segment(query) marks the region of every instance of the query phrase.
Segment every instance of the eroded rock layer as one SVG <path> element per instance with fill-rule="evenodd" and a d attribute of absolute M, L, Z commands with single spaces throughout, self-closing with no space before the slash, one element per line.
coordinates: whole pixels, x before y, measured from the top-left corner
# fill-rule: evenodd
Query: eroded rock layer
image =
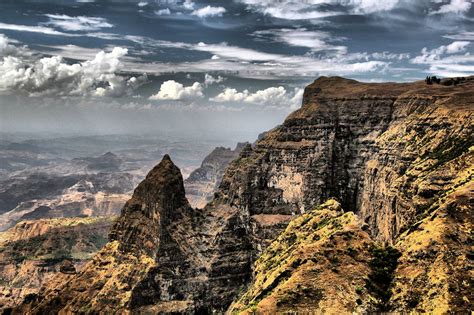
<path fill-rule="evenodd" d="M 242 154 L 240 159 L 231 164 L 224 177 L 219 192 L 218 201 L 248 210 L 251 216 L 263 214 L 300 214 L 332 197 L 338 198 L 345 210 L 358 212 L 364 220 L 368 220 L 373 235 L 378 239 L 391 242 L 401 230 L 414 223 L 417 214 L 430 203 L 432 198 L 443 193 L 452 185 L 452 175 L 438 176 L 437 170 L 448 161 L 468 151 L 474 142 L 473 136 L 474 78 L 457 87 L 429 86 L 422 82 L 407 84 L 367 84 L 335 77 L 319 79 L 305 89 L 303 107 L 289 116 L 283 125 L 270 132 L 252 148 Z"/>

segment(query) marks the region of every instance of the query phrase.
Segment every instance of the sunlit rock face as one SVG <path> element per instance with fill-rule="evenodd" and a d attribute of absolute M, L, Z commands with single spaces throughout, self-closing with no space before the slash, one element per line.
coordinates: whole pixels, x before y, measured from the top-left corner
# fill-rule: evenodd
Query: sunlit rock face
<path fill-rule="evenodd" d="M 473 106 L 472 88 L 474 84 L 472 79 L 455 87 L 429 86 L 423 82 L 406 84 L 367 84 L 336 77 L 319 79 L 305 89 L 303 108 L 291 114 L 281 126 L 269 132 L 254 146 L 241 154 L 241 158 L 230 165 L 222 181 L 217 200 L 247 210 L 250 215 L 273 214 L 286 215 L 301 214 L 331 197 L 337 198 L 346 211 L 355 211 L 368 222 L 373 236 L 381 240 L 390 242 L 405 228 L 414 222 L 417 216 L 432 202 L 432 198 L 440 195 L 452 185 L 456 169 L 450 170 L 441 168 L 444 164 L 468 151 L 473 142 L 472 112 Z"/>
<path fill-rule="evenodd" d="M 32 300 L 25 302 L 18 310 L 39 313 L 52 311 L 89 312 L 124 310 L 140 313 L 168 313 L 225 312 L 234 301 L 234 310 L 249 311 L 238 302 L 250 301 L 263 310 L 274 310 L 278 298 L 297 297 L 284 305 L 286 311 L 324 310 L 338 294 L 344 294 L 346 311 L 433 311 L 436 306 L 425 299 L 440 299 L 449 310 L 469 307 L 470 300 L 454 295 L 453 288 L 458 288 L 467 297 L 461 270 L 468 267 L 467 247 L 470 239 L 464 231 L 472 226 L 472 182 L 474 80 L 469 79 L 456 86 L 427 85 L 423 82 L 370 84 L 339 78 L 322 77 L 306 88 L 302 108 L 290 115 L 282 125 L 268 132 L 253 145 L 245 145 L 237 159 L 230 163 L 213 200 L 201 209 L 192 208 L 186 199 L 183 180 L 179 170 L 167 156 L 148 175 L 125 206 L 110 235 L 110 241 L 81 272 L 65 285 L 54 281 Z M 437 232 L 436 240 L 418 244 L 416 240 L 435 230 L 437 215 L 444 218 L 441 223 L 449 227 L 460 241 L 455 253 L 466 256 L 453 267 L 453 278 L 434 279 L 423 266 L 430 266 L 434 257 L 454 258 L 446 248 L 451 242 L 445 230 Z M 299 285 L 298 272 L 313 273 L 321 288 L 307 292 L 318 295 L 314 305 Z M 311 265 L 289 264 L 297 255 L 307 259 L 325 252 L 330 262 L 315 261 Z M 283 257 L 281 263 L 289 271 L 267 267 L 264 258 Z M 284 272 L 275 285 L 259 292 L 274 275 L 264 273 L 273 270 Z M 297 241 L 291 251 L 283 255 L 268 252 L 274 248 L 284 248 Z M 293 286 L 282 286 L 282 294 L 273 291 L 283 280 L 294 277 Z M 326 210 L 331 226 L 317 224 Z M 420 300 L 412 301 L 413 290 L 426 293 Z M 332 266 L 334 274 L 325 275 L 322 266 Z M 413 266 L 418 274 L 413 283 L 410 276 Z M 340 252 L 349 247 L 356 248 L 356 253 Z M 341 285 L 336 293 L 331 278 Z M 351 267 L 358 272 L 351 275 L 345 274 Z M 436 271 L 444 268 L 442 264 L 431 267 Z M 305 234 L 321 239 L 307 240 Z M 323 209 L 318 206 L 333 198 Z M 442 288 L 436 287 L 436 280 L 443 283 Z M 391 244 L 395 247 L 385 248 L 382 244 Z M 297 226 L 306 229 L 304 236 Z M 361 288 L 348 287 L 354 283 Z"/>

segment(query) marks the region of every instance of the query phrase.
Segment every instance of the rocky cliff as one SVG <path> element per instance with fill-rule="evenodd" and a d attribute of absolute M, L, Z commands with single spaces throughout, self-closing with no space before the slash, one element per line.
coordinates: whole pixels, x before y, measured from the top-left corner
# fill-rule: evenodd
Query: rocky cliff
<path fill-rule="evenodd" d="M 468 273 L 472 266 L 472 246 L 473 172 L 474 80 L 470 78 L 455 86 L 427 85 L 423 82 L 370 84 L 339 78 L 321 77 L 305 89 L 303 107 L 290 115 L 282 125 L 268 132 L 253 146 L 248 145 L 228 167 L 214 199 L 202 209 L 192 209 L 185 198 L 182 176 L 167 155 L 138 187 L 111 233 L 110 242 L 82 271 L 66 284 L 49 285 L 32 301 L 26 301 L 17 312 L 40 313 L 54 311 L 95 313 L 99 311 L 124 310 L 140 313 L 168 313 L 225 312 L 231 304 L 235 311 L 287 311 L 335 309 L 348 312 L 361 311 L 403 311 L 472 310 L 472 278 Z M 337 200 L 319 207 L 332 197 Z"/>
<path fill-rule="evenodd" d="M 186 192 L 186 196 L 192 206 L 196 208 L 203 208 L 207 203 L 211 201 L 221 182 L 222 178 L 229 163 L 238 157 L 240 153 L 247 143 L 238 143 L 234 150 L 229 148 L 219 147 L 215 148 L 203 161 L 200 167 L 192 172 L 184 182 Z"/>
<path fill-rule="evenodd" d="M 352 212 L 344 213 L 339 203 L 333 199 L 293 220 L 286 229 L 265 251 L 255 263 L 255 275 L 252 285 L 230 308 L 231 313 L 251 314 L 258 312 L 269 314 L 280 312 L 294 312 L 307 313 L 319 309 L 329 313 L 348 313 L 355 312 L 362 313 L 373 307 L 375 299 L 370 293 L 363 289 L 365 285 L 364 279 L 368 279 L 371 273 L 370 260 L 371 255 L 370 251 L 374 244 L 367 232 L 363 231 L 360 219 Z"/>

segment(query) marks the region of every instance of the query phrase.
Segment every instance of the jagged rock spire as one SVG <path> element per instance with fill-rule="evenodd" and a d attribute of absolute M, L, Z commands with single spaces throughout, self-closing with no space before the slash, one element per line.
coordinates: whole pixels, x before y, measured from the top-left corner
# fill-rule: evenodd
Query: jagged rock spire
<path fill-rule="evenodd" d="M 174 210 L 188 205 L 185 195 L 182 176 L 180 170 L 172 161 L 169 155 L 166 154 L 160 163 L 151 170 L 143 181 L 137 186 L 132 197 L 125 205 L 119 218 L 112 229 L 109 237 L 111 241 L 120 241 L 119 250 L 135 253 L 143 252 L 152 257 L 154 257 L 160 242 L 162 227 L 171 221 L 176 214 Z"/>

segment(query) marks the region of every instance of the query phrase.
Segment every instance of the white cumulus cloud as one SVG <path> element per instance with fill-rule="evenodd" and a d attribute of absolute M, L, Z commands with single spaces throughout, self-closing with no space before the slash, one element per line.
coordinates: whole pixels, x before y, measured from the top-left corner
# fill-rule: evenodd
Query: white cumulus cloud
<path fill-rule="evenodd" d="M 146 77 L 134 77 L 128 78 L 117 74 L 122 65 L 120 59 L 127 54 L 127 49 L 116 47 L 110 52 L 102 51 L 96 54 L 94 58 L 83 62 L 70 64 L 63 61 L 62 57 L 57 56 L 38 58 L 32 61 L 24 59 L 21 55 L 15 55 L 15 51 L 4 37 L 0 37 L 0 44 L 4 56 L 0 62 L 0 93 L 5 94 L 15 93 L 30 96 L 118 96 L 130 92 L 146 80 Z"/>
<path fill-rule="evenodd" d="M 9 38 L 2 34 L 0 34 L 0 56 L 6 56 L 10 55 L 12 56 L 19 55 L 24 53 L 24 47 L 19 47 L 15 45 L 13 45 L 11 40 Z"/>
<path fill-rule="evenodd" d="M 226 88 L 218 95 L 210 99 L 210 101 L 222 103 L 226 102 L 235 103 L 241 103 L 256 104 L 264 106 L 285 107 L 292 109 L 298 108 L 301 104 L 303 92 L 303 89 L 297 89 L 290 95 L 284 87 L 281 86 L 277 87 L 271 87 L 251 93 L 248 89 L 240 92 L 233 88 Z"/>
<path fill-rule="evenodd" d="M 185 0 L 182 5 L 185 9 L 190 10 L 194 10 L 195 4 L 192 0 Z"/>
<path fill-rule="evenodd" d="M 398 0 L 382 0 L 384 1 L 376 0 L 337 0 L 331 2 L 338 2 L 343 5 L 347 5 L 351 6 L 353 11 L 356 13 L 372 13 L 392 10 L 402 1 Z"/>
<path fill-rule="evenodd" d="M 453 54 L 465 52 L 467 47 L 471 43 L 468 41 L 455 41 L 448 45 L 443 45 L 434 49 L 430 50 L 426 47 L 421 50 L 421 55 L 417 56 L 410 61 L 415 64 L 428 64 L 436 61 L 441 59 L 443 55 L 448 54 Z"/>
<path fill-rule="evenodd" d="M 155 14 L 160 16 L 169 15 L 171 14 L 171 12 L 169 8 L 164 8 L 166 9 L 162 9 L 155 11 Z"/>
<path fill-rule="evenodd" d="M 465 76 L 474 75 L 474 55 L 472 55 L 467 51 L 467 47 L 472 43 L 468 41 L 456 41 L 448 45 L 443 45 L 429 51 L 426 47 L 422 49 L 421 54 L 410 60 L 414 64 L 428 65 L 427 73 L 448 77 Z"/>
<path fill-rule="evenodd" d="M 430 12 L 430 14 L 441 14 L 450 13 L 459 14 L 463 14 L 469 11 L 472 5 L 472 0 L 450 0 L 449 3 L 444 4 L 436 11 Z"/>
<path fill-rule="evenodd" d="M 153 95 L 148 99 L 153 100 L 171 100 L 175 101 L 182 100 L 191 100 L 203 97 L 203 88 L 202 83 L 196 82 L 191 86 L 186 86 L 186 87 L 182 84 L 173 80 L 163 82 L 158 93 Z"/>
<path fill-rule="evenodd" d="M 205 76 L 204 84 L 206 87 L 214 84 L 218 84 L 224 81 L 225 79 L 224 77 L 220 76 L 215 77 L 211 75 L 206 73 Z"/>
<path fill-rule="evenodd" d="M 193 13 L 190 14 L 195 15 L 201 18 L 217 16 L 222 16 L 226 11 L 226 9 L 222 7 L 213 7 L 208 5 L 208 6 L 201 8 L 192 12 Z"/>

